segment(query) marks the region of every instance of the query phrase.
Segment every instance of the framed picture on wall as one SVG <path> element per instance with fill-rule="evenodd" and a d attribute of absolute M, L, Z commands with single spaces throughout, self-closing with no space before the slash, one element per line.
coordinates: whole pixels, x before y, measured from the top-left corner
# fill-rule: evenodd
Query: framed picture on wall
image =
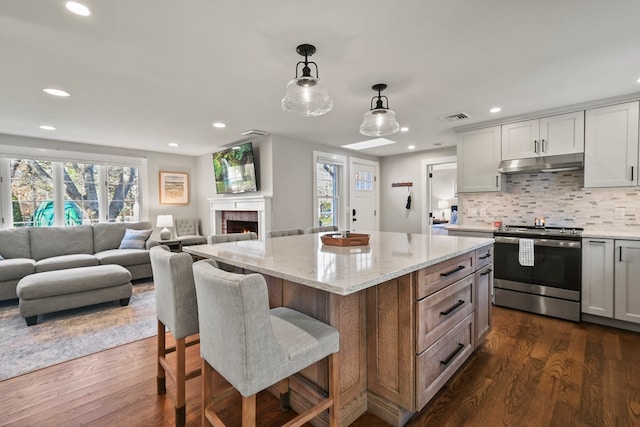
<path fill-rule="evenodd" d="M 159 171 L 159 204 L 166 204 L 185 205 L 189 204 L 189 177 L 188 173 L 181 172 Z"/>

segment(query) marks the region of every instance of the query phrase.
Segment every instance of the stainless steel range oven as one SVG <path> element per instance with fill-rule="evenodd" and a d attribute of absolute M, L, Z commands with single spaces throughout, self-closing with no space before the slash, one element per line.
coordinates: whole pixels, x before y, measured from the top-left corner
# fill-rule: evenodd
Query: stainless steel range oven
<path fill-rule="evenodd" d="M 581 228 L 507 226 L 495 232 L 494 281 L 495 305 L 508 307 L 574 321 L 580 321 L 581 261 Z"/>

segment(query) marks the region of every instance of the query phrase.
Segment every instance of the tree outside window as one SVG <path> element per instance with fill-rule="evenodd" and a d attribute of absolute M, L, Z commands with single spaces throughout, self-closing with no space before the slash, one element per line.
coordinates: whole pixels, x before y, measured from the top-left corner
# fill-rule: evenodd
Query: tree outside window
<path fill-rule="evenodd" d="M 334 225 L 338 225 L 337 211 L 338 205 L 338 189 L 337 176 L 338 166 L 333 164 L 317 163 L 317 203 L 319 226 Z"/>
<path fill-rule="evenodd" d="M 108 221 L 139 221 L 138 206 L 139 194 L 138 169 L 134 167 L 110 166 L 69 162 L 64 163 L 24 159 L 10 161 L 11 191 L 14 226 L 51 226 L 61 222 L 68 226 L 99 222 L 101 210 Z M 56 203 L 62 203 L 63 221 L 55 221 Z M 56 173 L 62 174 L 63 187 L 58 190 L 54 184 Z M 106 177 L 105 187 L 100 181 L 101 169 Z M 108 206 L 100 207 L 100 200 L 107 200 Z"/>

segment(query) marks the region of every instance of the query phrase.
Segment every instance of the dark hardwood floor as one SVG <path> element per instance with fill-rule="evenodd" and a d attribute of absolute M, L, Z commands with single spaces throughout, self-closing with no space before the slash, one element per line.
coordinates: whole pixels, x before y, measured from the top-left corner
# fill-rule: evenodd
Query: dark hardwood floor
<path fill-rule="evenodd" d="M 448 426 L 640 426 L 640 334 L 586 323 L 575 323 L 494 307 L 493 312 L 493 329 L 485 342 L 426 408 L 408 423 L 410 427 Z M 173 426 L 173 409 L 170 398 L 156 395 L 155 337 L 153 337 L 0 382 L 0 426 Z M 263 392 L 258 398 L 259 422 L 265 426 L 278 425 L 292 417 L 279 411 L 277 399 Z M 196 378 L 187 384 L 187 426 L 200 426 L 200 381 Z M 371 414 L 365 414 L 352 425 L 359 427 L 380 427 L 388 425 Z M 226 413 L 231 419 L 240 412 L 237 398 L 226 403 Z M 191 363 L 199 363 L 198 347 L 189 349 Z"/>

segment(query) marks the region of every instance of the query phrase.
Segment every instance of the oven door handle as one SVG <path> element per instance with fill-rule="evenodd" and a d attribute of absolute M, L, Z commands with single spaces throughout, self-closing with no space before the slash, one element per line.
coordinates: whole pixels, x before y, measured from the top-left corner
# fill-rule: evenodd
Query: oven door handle
<path fill-rule="evenodd" d="M 534 246 L 558 247 L 567 248 L 581 248 L 581 242 L 579 241 L 554 240 L 550 239 L 539 239 L 535 238 L 531 240 L 533 240 Z M 520 238 L 516 237 L 495 236 L 495 243 L 514 244 L 519 244 Z"/>

